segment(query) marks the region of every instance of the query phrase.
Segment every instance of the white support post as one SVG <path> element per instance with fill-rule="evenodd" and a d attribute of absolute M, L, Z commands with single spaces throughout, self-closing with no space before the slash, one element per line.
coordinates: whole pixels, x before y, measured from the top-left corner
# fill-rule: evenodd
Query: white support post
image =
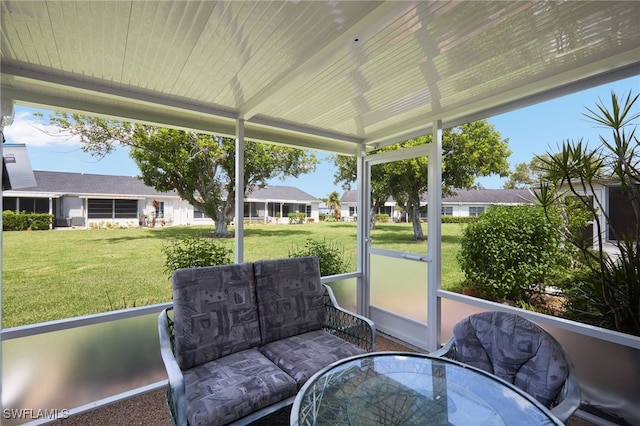
<path fill-rule="evenodd" d="M 235 149 L 236 153 L 235 164 L 235 249 L 235 263 L 242 263 L 244 260 L 244 244 L 243 240 L 244 230 L 243 216 L 244 208 L 244 152 L 245 148 L 244 133 L 244 119 L 239 118 L 236 123 L 236 140 Z"/>
<path fill-rule="evenodd" d="M 269 213 L 268 208 L 268 201 L 265 201 L 264 204 L 264 223 L 267 224 L 268 222 Z"/>
<path fill-rule="evenodd" d="M 438 119 L 433 125 L 432 143 L 428 145 L 428 217 L 427 236 L 428 240 L 427 247 L 428 255 L 431 261 L 428 265 L 427 284 L 427 350 L 433 351 L 439 348 L 440 342 L 441 314 L 441 302 L 437 294 L 441 286 L 441 222 L 442 160 L 442 122 Z"/>
<path fill-rule="evenodd" d="M 12 123 L 14 114 L 13 105 L 13 99 L 2 98 L 0 101 L 0 131 L 3 132 L 4 128 Z M 2 304 L 3 285 L 1 275 L 2 277 L 2 262 L 0 262 L 0 343 L 2 340 L 2 326 L 1 326 L 3 317 Z M 0 344 L 0 383 L 2 383 L 3 374 L 2 373 L 2 358 L 3 360 L 2 344 Z M 4 134 L 2 132 L 2 140 L 0 140 L 0 157 L 4 158 L 3 149 L 3 145 L 5 141 Z M 0 232 L 0 259 L 3 257 L 3 251 L 2 232 Z M 3 211 L 3 206 L 2 197 L 0 197 L 0 211 Z M 0 231 L 3 226 L 1 215 L 0 218 Z M 0 188 L 0 194 L 4 191 Z"/>
<path fill-rule="evenodd" d="M 48 213 L 52 215 L 54 215 L 53 204 L 53 197 L 49 197 L 48 202 L 49 200 L 49 206 Z M 54 225 L 53 221 L 49 224 L 49 230 L 53 229 Z M 55 216 L 54 218 L 53 220 L 55 220 Z"/>
<path fill-rule="evenodd" d="M 356 183 L 357 189 L 356 215 L 357 219 L 357 263 L 356 268 L 360 275 L 357 281 L 357 292 L 356 299 L 357 312 L 362 315 L 369 317 L 370 297 L 370 271 L 368 255 L 368 248 L 370 244 L 370 201 L 370 181 L 364 159 L 366 154 L 365 147 L 359 147 L 356 153 L 357 173 L 357 179 Z"/>

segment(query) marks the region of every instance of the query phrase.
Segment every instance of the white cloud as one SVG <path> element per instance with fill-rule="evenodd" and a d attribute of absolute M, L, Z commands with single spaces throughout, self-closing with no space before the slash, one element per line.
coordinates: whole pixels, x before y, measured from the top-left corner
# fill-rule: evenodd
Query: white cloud
<path fill-rule="evenodd" d="M 46 125 L 33 115 L 33 111 L 16 111 L 13 122 L 10 126 L 5 127 L 3 131 L 5 137 L 8 143 L 23 143 L 28 146 L 41 147 L 54 145 L 77 146 L 81 145 L 79 137 L 70 135 L 62 129 L 51 125 Z"/>

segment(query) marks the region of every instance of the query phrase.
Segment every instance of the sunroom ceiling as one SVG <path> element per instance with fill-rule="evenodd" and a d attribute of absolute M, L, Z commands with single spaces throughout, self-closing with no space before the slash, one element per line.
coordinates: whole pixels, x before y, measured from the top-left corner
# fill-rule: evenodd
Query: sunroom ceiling
<path fill-rule="evenodd" d="M 461 1 L 217 1 L 2 1 L 1 80 L 2 100 L 71 110 L 234 136 L 237 118 L 245 119 L 245 137 L 352 154 L 360 144 L 375 147 L 427 133 L 437 118 L 447 127 L 640 73 L 640 1 L 571 1 L 553 2 Z"/>

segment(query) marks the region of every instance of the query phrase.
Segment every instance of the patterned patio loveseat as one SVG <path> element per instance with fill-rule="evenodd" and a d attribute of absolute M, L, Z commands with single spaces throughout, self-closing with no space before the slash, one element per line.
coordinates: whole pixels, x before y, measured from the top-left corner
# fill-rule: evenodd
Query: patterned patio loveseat
<path fill-rule="evenodd" d="M 291 404 L 297 392 L 310 376 L 323 367 L 340 359 L 374 350 L 375 332 L 372 321 L 341 309 L 337 304 L 329 287 L 321 284 L 318 259 L 312 257 L 260 261 L 251 263 L 183 269 L 173 273 L 173 307 L 165 310 L 158 316 L 161 354 L 169 379 L 167 402 L 175 425 L 200 425 L 247 424 Z"/>

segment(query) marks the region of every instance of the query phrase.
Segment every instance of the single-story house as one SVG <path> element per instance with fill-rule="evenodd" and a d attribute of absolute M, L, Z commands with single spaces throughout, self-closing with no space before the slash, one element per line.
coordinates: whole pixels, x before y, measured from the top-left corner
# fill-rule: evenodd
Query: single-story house
<path fill-rule="evenodd" d="M 441 210 L 443 216 L 479 216 L 492 205 L 516 205 L 530 203 L 535 199 L 529 189 L 478 189 L 476 190 L 456 190 L 455 194 L 442 197 L 442 206 Z M 357 201 L 357 191 L 345 191 L 341 198 L 341 213 L 344 220 L 349 220 L 357 215 L 356 205 Z M 387 214 L 395 221 L 406 221 L 407 217 L 404 212 L 397 208 L 397 203 L 391 198 L 385 202 L 384 207 L 378 208 L 377 214 Z M 426 219 L 427 215 L 427 193 L 421 196 L 420 217 Z"/>
<path fill-rule="evenodd" d="M 49 213 L 55 216 L 53 227 L 79 227 L 83 228 L 116 226 L 122 227 L 213 224 L 213 220 L 184 200 L 175 192 L 159 192 L 136 177 L 47 171 L 33 171 L 37 186 L 3 191 L 3 209 L 21 212 Z M 307 217 L 318 221 L 318 208 L 320 200 L 294 187 L 286 186 L 272 186 L 256 190 L 245 199 L 245 219 L 255 221 L 288 223 L 288 213 L 305 212 Z"/>
<path fill-rule="evenodd" d="M 305 213 L 307 218 L 317 222 L 319 221 L 319 208 L 321 200 L 295 187 L 289 186 L 266 186 L 268 187 L 256 189 L 245 198 L 244 209 L 244 218 L 253 222 L 257 221 L 267 223 L 289 223 L 288 215 L 292 213 Z"/>
<path fill-rule="evenodd" d="M 485 212 L 491 205 L 517 205 L 535 202 L 535 197 L 529 189 L 480 189 L 476 190 L 457 190 L 455 194 L 442 197 L 442 206 L 441 210 L 443 216 L 478 216 Z M 607 214 L 599 214 L 600 229 L 605 243 L 617 240 L 611 228 L 627 233 L 636 229 L 640 226 L 635 216 L 627 194 L 622 191 L 619 183 L 611 182 L 594 183 L 593 193 L 582 192 L 584 196 L 592 197 L 592 202 L 600 201 L 602 208 Z M 356 204 L 357 200 L 357 191 L 346 191 L 341 198 L 341 212 L 343 220 L 353 220 L 357 214 Z M 407 221 L 406 215 L 396 208 L 397 204 L 393 199 L 389 199 L 376 213 L 387 214 L 396 221 Z M 592 224 L 585 231 L 585 237 L 597 241 L 598 228 Z M 421 197 L 421 218 L 427 218 L 427 193 Z M 568 190 L 567 186 L 560 190 Z"/>
<path fill-rule="evenodd" d="M 598 211 L 598 217 L 599 227 L 593 222 L 586 231 L 585 236 L 592 238 L 594 242 L 598 242 L 598 229 L 600 232 L 601 240 L 606 243 L 617 241 L 619 237 L 614 233 L 616 231 L 622 234 L 628 234 L 636 232 L 640 225 L 633 206 L 632 197 L 636 195 L 628 188 L 623 191 L 619 182 L 612 180 L 606 181 L 594 182 L 591 189 L 578 190 L 581 196 L 588 197 L 592 205 L 595 205 Z M 569 187 L 565 184 L 560 190 L 570 196 Z M 640 185 L 635 185 L 637 191 Z M 579 187 L 577 184 L 573 187 Z M 602 214 L 603 210 L 606 214 Z"/>

